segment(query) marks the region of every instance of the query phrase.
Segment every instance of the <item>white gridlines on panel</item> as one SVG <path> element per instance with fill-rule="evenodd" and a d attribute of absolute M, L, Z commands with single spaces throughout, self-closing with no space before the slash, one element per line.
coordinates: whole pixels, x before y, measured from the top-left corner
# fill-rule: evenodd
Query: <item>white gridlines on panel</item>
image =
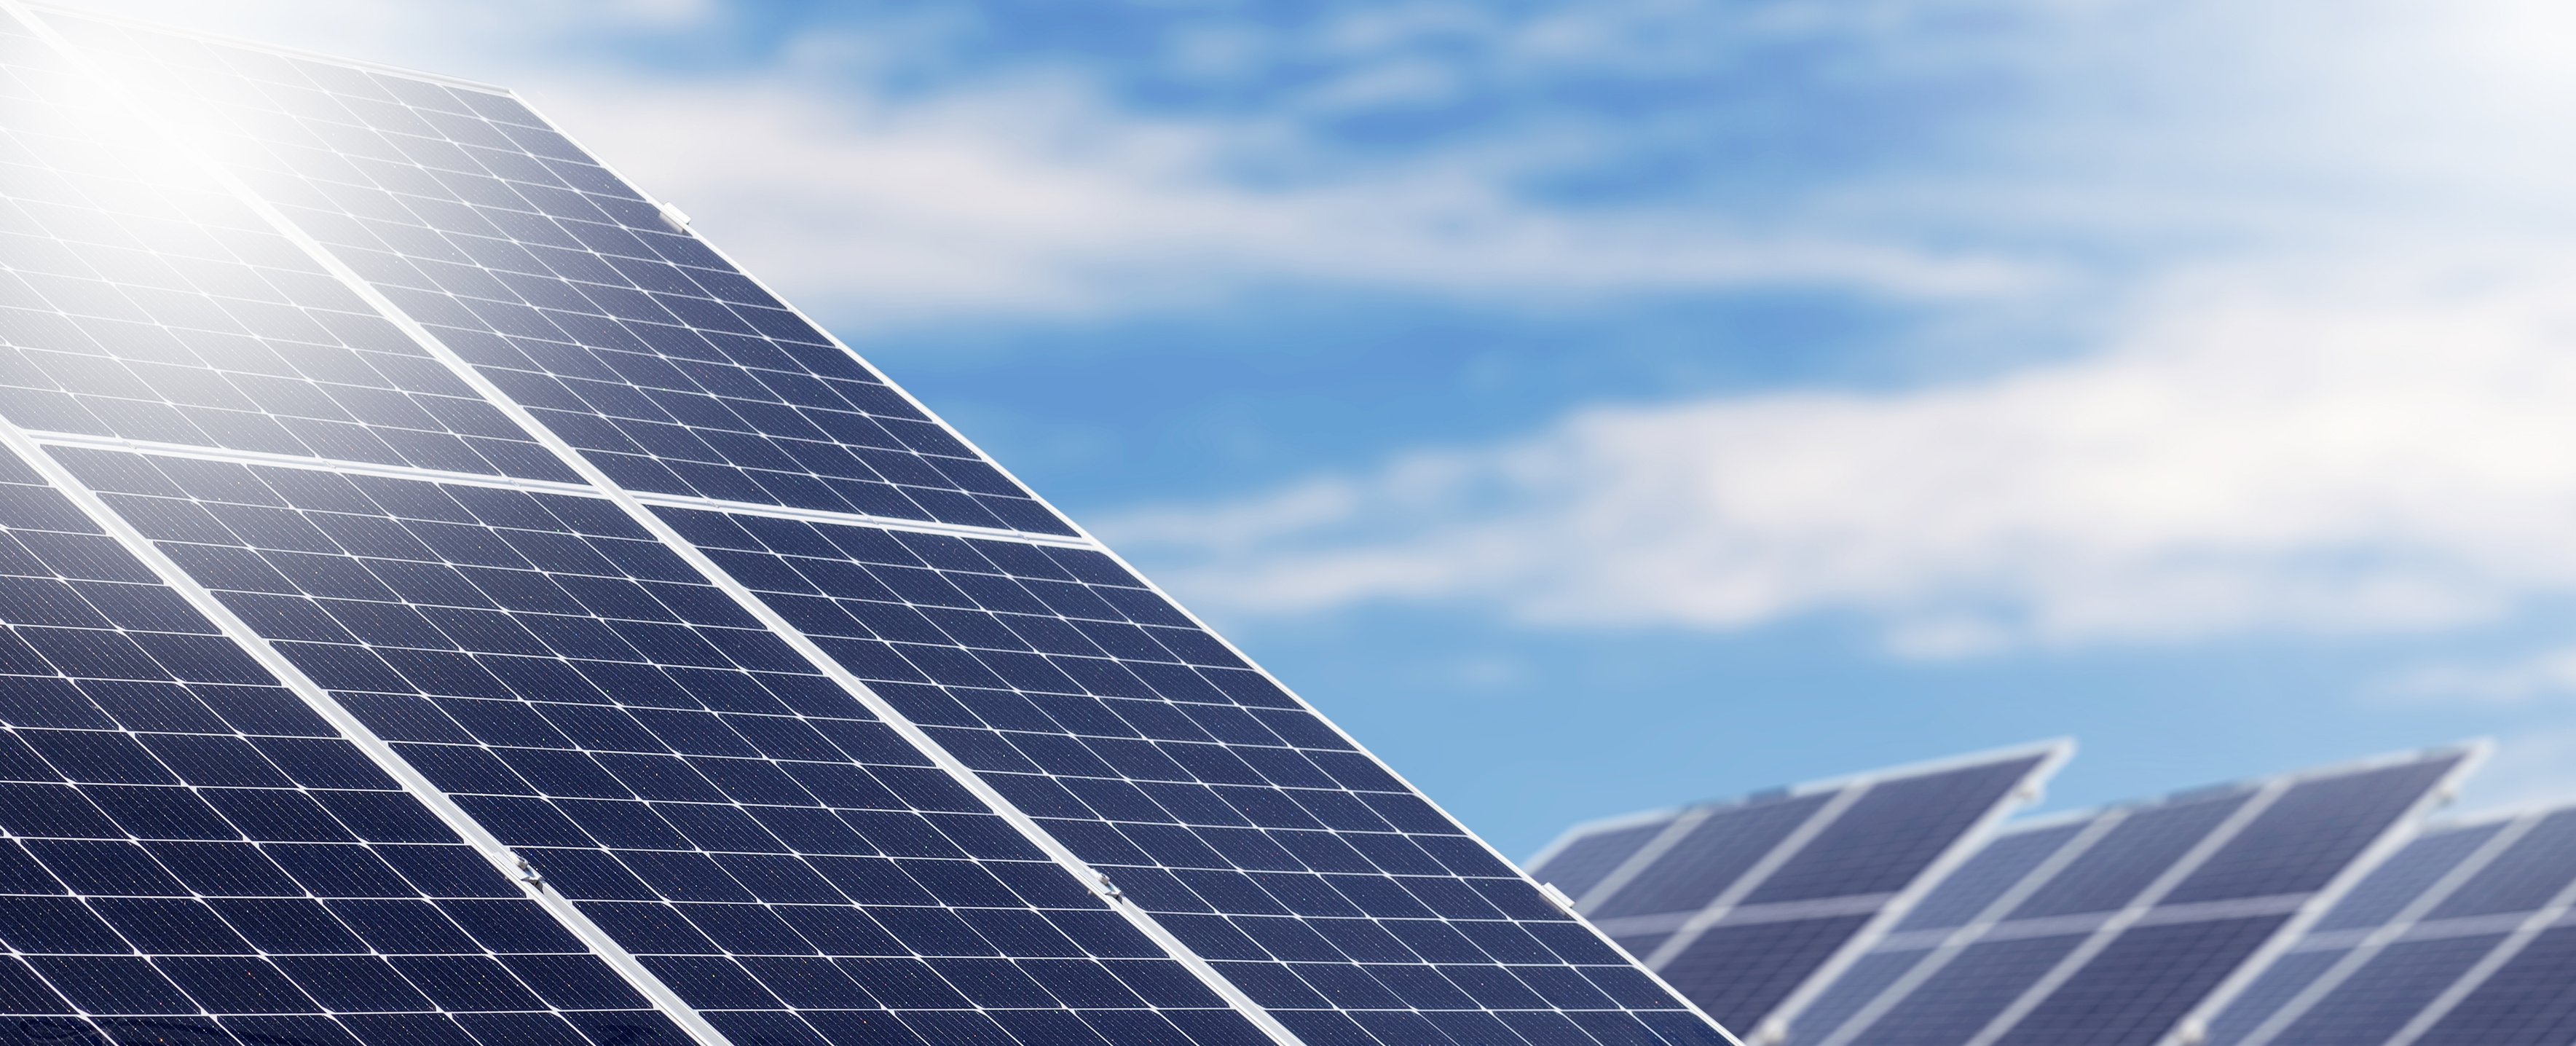
<path fill-rule="evenodd" d="M 2076 745 L 2072 739 L 2058 739 L 2022 749 L 2009 749 L 1880 773 L 1882 777 L 1908 772 L 1918 773 L 1958 763 L 1991 761 L 2008 753 L 2035 749 L 2046 754 L 2013 792 L 1992 807 L 1915 878 L 1911 884 L 1883 906 L 1877 915 L 1778 1005 L 1760 1033 L 1768 1043 L 1785 1040 L 1798 1015 L 1913 909 L 1914 905 L 1978 850 L 2009 814 L 2042 801 L 2046 783 L 2075 755 Z"/>
<path fill-rule="evenodd" d="M 2037 761 L 2014 788 L 1988 808 L 1899 893 L 1764 905 L 1782 918 L 1803 918 L 1868 911 L 1873 917 L 1800 983 L 1758 1027 L 1747 1030 L 1756 1044 L 1783 1040 L 1790 1021 L 1837 975 L 1863 954 L 1950 869 L 1967 857 L 2004 816 L 2039 799 L 2043 784 L 2073 756 L 2073 741 L 2057 739 L 1803 783 L 1752 797 L 1766 802 L 1824 795 L 1829 797 L 1707 904 L 1677 920 L 1671 914 L 1631 917 L 1643 932 L 1671 923 L 1672 933 L 1650 954 L 1635 956 L 1651 970 L 1671 961 L 1708 930 L 1732 915 L 1757 915 L 1738 905 L 1852 805 L 1880 784 L 1970 767 L 2036 757 Z M 1663 858 L 1712 814 L 1734 808 L 1739 803 L 1714 803 L 1617 816 L 1575 825 L 1536 854 L 1524 866 L 1535 871 L 1582 839 L 1661 823 L 1661 831 L 1626 857 L 1576 900 L 1579 911 L 1597 907 Z M 1619 926 L 1624 920 L 1602 920 L 1603 925 Z"/>
<path fill-rule="evenodd" d="M 628 491 L 594 474 L 586 477 L 594 480 L 600 492 L 607 493 L 640 522 L 689 559 L 721 587 L 725 588 L 756 616 L 766 620 L 771 617 L 746 590 L 742 590 L 711 563 L 704 562 L 702 556 L 693 554 L 696 550 L 667 531 L 651 513 L 642 509 L 645 504 L 667 504 L 681 507 L 708 508 L 723 511 L 857 524 L 919 532 L 986 537 L 1030 543 L 1092 548 L 1097 551 L 1109 552 L 1084 535 L 1070 540 L 1052 535 L 1035 535 L 1012 531 L 932 523 L 926 524 L 920 521 L 886 519 L 877 517 L 781 508 L 768 505 L 738 504 L 710 499 L 654 494 L 641 495 Z M 444 348 L 433 339 L 426 337 L 416 324 L 408 323 L 398 310 L 393 308 L 352 273 L 347 272 L 344 267 L 335 265 L 327 255 L 327 250 L 309 242 L 309 238 L 296 236 L 291 224 L 273 213 L 273 209 L 262 207 L 263 213 L 297 239 L 308 251 L 322 256 L 321 260 L 377 307 L 406 328 L 406 332 L 430 345 L 434 351 Z M 513 410 L 514 404 L 483 383 L 475 380 L 470 367 L 453 357 L 451 353 L 439 351 L 440 359 L 465 377 L 482 392 L 533 431 L 554 450 L 576 468 L 588 473 L 578 453 L 559 441 L 545 438 L 550 434 L 529 420 L 522 411 Z M 1153 924 L 1149 918 L 1132 911 L 1132 906 L 1121 906 L 1122 911 L 1141 922 L 1148 933 L 1202 972 L 1220 992 L 1256 1018 L 1263 1015 L 1228 984 L 1208 970 L 1157 925 Z M 866 694 L 864 685 L 849 677 L 827 658 L 816 650 L 808 649 L 810 641 L 796 642 L 804 637 L 785 626 L 783 621 L 769 622 L 821 668 L 855 692 Z M 917 737 L 916 744 L 940 758 L 942 765 L 963 784 L 980 795 L 986 795 L 990 789 L 946 756 L 925 736 Z M 1036 829 L 1033 822 L 1022 825 L 1023 832 L 1032 833 L 1032 840 L 1050 853 L 1066 860 L 1069 866 L 1079 869 L 1085 867 L 1070 859 L 1070 854 Z M 904 727 L 910 725 L 879 701 L 869 700 L 871 707 L 883 714 L 889 723 Z M 1024 819 L 997 795 L 990 795 L 987 800 L 1017 823 Z M 535 484 L 506 482 L 497 484 L 492 483 L 489 477 L 473 477 L 471 481 L 487 485 L 519 486 L 537 490 L 541 485 Z M 219 453 L 209 454 L 201 448 L 187 448 L 188 453 L 234 460 L 251 460 L 236 455 Z M 287 466 L 308 465 L 312 463 L 275 460 L 263 460 L 258 463 Z M 255 206 L 261 205 L 259 199 L 234 183 L 236 190 Z M 1273 1023 L 1264 1020 L 1265 1029 L 1278 1036 L 1286 1034 Z M 453 79 L 430 76 L 423 79 L 456 83 Z M 118 440 L 129 449 L 146 449 Z M 1298 703 L 1311 713 L 1311 707 L 1300 698 Z M 466 85 L 478 89 L 486 89 L 479 85 Z M 1366 752 L 1354 742 L 1353 748 Z M 254 43 L 240 46 L 261 47 Z M 337 59 L 321 59 L 328 61 L 342 61 Z M 149 448 L 160 451 L 169 448 Z M 949 428 L 950 435 L 955 435 L 954 430 Z M 467 477 L 453 477 L 465 481 Z M 1331 727 L 1339 734 L 1339 727 Z M 405 72 L 401 75 L 418 75 Z M 1162 594 L 1159 589 L 1155 589 L 1158 595 Z M 945 422 L 937 422 L 945 427 Z"/>
<path fill-rule="evenodd" d="M 2443 778 L 2323 887 L 2296 901 L 2288 920 L 2195 1005 L 2179 1017 L 2159 1041 L 2174 1046 L 2191 1046 L 2222 995 L 2233 995 L 2377 863 L 2403 843 L 2407 827 L 2428 808 L 2452 797 L 2458 781 L 2482 760 L 2489 747 L 2484 741 L 2460 746 L 2399 754 L 2176 794 L 2153 800 L 2048 816 L 2014 825 L 1996 839 L 2076 826 L 2075 832 L 1960 926 L 1908 932 L 1905 937 L 1924 937 L 1921 957 L 1834 1028 L 1816 1046 L 1857 1046 L 1877 1022 L 1972 946 L 1992 939 L 2007 922 L 2021 923 L 2013 937 L 2080 932 L 2085 938 L 1999 1010 L 1966 1046 L 1990 1046 L 2125 931 L 2153 915 L 2159 902 L 2289 789 L 2302 783 L 2435 758 L 2459 760 Z M 2118 910 L 2011 921 L 2006 918 L 2133 814 L 2206 795 L 2215 799 L 2232 793 L 2248 797 Z M 2259 897 L 2192 905 L 2157 921 L 2187 921 L 2282 913 L 2280 899 Z M 1878 944 L 1896 943 L 1884 935 Z"/>
<path fill-rule="evenodd" d="M 211 161 L 199 158 L 200 165 L 340 280 L 527 431 L 591 484 L 572 493 L 605 497 L 776 633 L 827 677 L 843 687 L 930 758 L 946 774 L 1013 825 L 1014 829 L 1084 883 L 1106 883 L 1105 877 L 1077 857 L 899 713 L 680 536 L 630 492 L 612 482 L 576 450 L 556 436 L 367 283 L 240 182 Z M 1103 890 L 1103 900 L 1270 1037 L 1286 1045 L 1300 1041 L 1238 988 L 1133 903 Z M 619 958 L 618 968 L 695 1038 L 712 1046 L 731 1046 L 728 1040 L 620 948 L 604 954 Z M 405 763 L 395 777 L 443 812 L 454 805 Z M 12 0 L 0 1 L 27 24 L 79 62 L 78 52 Z M 266 640 L 242 626 L 232 637 L 267 660 L 285 660 Z M 1003 540 L 1025 540 L 1020 532 L 934 526 L 928 529 L 906 520 L 906 529 L 954 534 L 961 530 Z M 285 467 L 339 466 L 343 463 L 258 456 L 257 463 Z M 536 884 L 551 900 L 549 906 L 581 919 L 581 926 L 597 933 L 561 896 Z M 475 477 L 477 485 L 548 489 L 558 485 L 517 482 L 491 483 L 492 477 Z M 492 835 L 459 809 L 454 816 L 472 827 L 467 837 L 488 841 Z M 193 455 L 222 460 L 251 460 L 234 453 L 188 448 Z M 381 473 L 423 479 L 447 478 L 394 468 Z M 117 87 L 93 69 L 90 74 L 112 93 Z M 771 506 L 742 506 L 772 515 L 783 511 Z M 593 946 L 616 947 L 600 933 Z M 130 545 L 150 543 L 119 533 Z M 692 506 L 710 499 L 680 498 Z M 148 550 L 155 558 L 146 561 L 161 566 L 157 550 Z M 128 446 L 135 441 L 98 441 Z M 388 747 L 383 756 L 400 760 Z M 226 617 L 228 631 L 239 624 Z"/>
<path fill-rule="evenodd" d="M 2566 807 L 2541 807 L 2429 825 L 2414 838 L 2495 825 L 2498 829 L 2389 918 L 2371 926 L 2312 932 L 2283 950 L 2282 956 L 2332 948 L 2345 954 L 2239 1039 L 2235 1046 L 2268 1046 L 2375 958 L 2400 943 L 2466 935 L 2502 934 L 2502 938 L 2384 1040 L 2352 1046 L 2411 1046 L 2522 951 L 2538 934 L 2559 924 L 2576 906 L 2576 880 L 2568 883 L 2534 909 L 2434 920 L 2430 915 L 2476 877 L 2503 858 L 2544 819 L 2568 812 Z M 2226 998 L 2214 998 L 2210 1013 L 2221 1013 L 2242 994 L 2242 986 Z"/>
<path fill-rule="evenodd" d="M 1033 490 L 1029 494 L 1077 531 L 1074 541 L 1060 536 L 823 511 L 633 491 L 594 469 L 579 451 L 562 442 L 506 394 L 474 374 L 472 366 L 450 352 L 429 330 L 414 321 L 397 305 L 385 299 L 351 271 L 345 276 L 367 299 L 421 341 L 523 425 L 621 504 L 663 504 L 684 508 L 702 508 L 725 512 L 961 536 L 983 537 L 1023 543 L 1085 548 L 1108 556 L 1153 593 L 1280 690 L 1355 750 L 1369 757 L 1413 793 L 1454 823 L 1455 817 L 1299 695 L 1117 553 L 1082 529 L 1080 524 L 1059 511 Z M 1039 845 L 1078 873 L 1087 882 L 1102 877 L 1041 828 L 1036 821 L 964 766 L 920 728 L 819 647 L 811 637 L 771 609 L 757 595 L 676 532 L 654 512 L 629 509 L 639 522 L 680 552 L 700 572 L 733 595 L 748 610 L 830 676 L 864 698 L 870 708 L 939 761 L 981 798 L 1016 824 Z M 1203 976 L 1216 991 L 1258 1021 L 1272 1036 L 1294 1041 L 1294 1035 L 1152 917 L 1130 901 L 1113 897 L 1111 903 L 1175 956 Z M 1647 973 L 1676 1000 L 1732 1040 L 1734 1036 L 1649 969 Z M 972 448 L 973 444 L 897 385 L 888 384 L 951 435 Z M 347 271 L 324 247 L 315 242 L 309 245 L 335 273 Z M 856 359 L 857 353 L 818 324 L 814 328 L 832 341 L 833 345 Z M 1483 840 L 1471 834 L 1479 846 L 1507 867 L 1518 868 Z M 283 216 L 274 219 L 301 243 L 310 241 Z M 702 238 L 698 241 L 731 264 L 732 258 Z M 782 297 L 777 300 L 811 324 L 811 319 Z M 594 160 L 614 175 L 617 169 L 591 152 Z M 758 284 L 760 279 L 737 265 L 736 272 Z M 577 139 L 549 120 L 549 125 L 579 145 Z M 514 92 L 500 91 L 525 106 L 528 102 Z M 1616 947 L 1615 942 L 1593 930 L 1604 943 Z M 986 456 L 985 460 L 1001 469 L 999 463 Z M 265 203 L 253 200 L 266 213 Z M 238 46 L 261 46 L 225 41 Z M 1590 925 L 1577 918 L 1578 925 Z"/>

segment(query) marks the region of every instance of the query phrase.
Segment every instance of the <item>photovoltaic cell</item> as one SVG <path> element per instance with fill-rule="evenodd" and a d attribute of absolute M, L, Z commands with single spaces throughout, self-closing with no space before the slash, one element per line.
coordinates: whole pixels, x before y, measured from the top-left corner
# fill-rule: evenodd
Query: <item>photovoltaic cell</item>
<path fill-rule="evenodd" d="M 1120 888 L 1309 1041 L 1381 1041 L 1381 1031 L 1419 1027 L 1398 1012 L 1412 1012 L 1460 1042 L 1498 1041 L 1507 1026 L 1527 1036 L 1684 1034 L 1699 1026 L 1652 983 L 1446 817 L 1117 564 L 1100 552 L 666 507 L 659 512 L 739 581 Z M 1351 1023 L 1368 1011 L 1385 1027 Z"/>
<path fill-rule="evenodd" d="M 1883 937 L 1809 1008 L 1788 1015 L 1789 1042 L 1807 1044 L 1937 1043 L 1946 1046 L 2143 1046 L 2164 1041 L 2303 916 L 2332 898 L 2330 888 L 2464 767 L 2468 751 L 2444 751 L 2188 793 L 2157 802 L 2059 818 L 2000 834 L 1927 895 L 1915 914 Z M 2253 977 L 2235 997 L 2277 1008 L 2322 981 L 2332 964 L 2289 951 L 2279 977 Z M 2208 1028 L 2224 1035 L 2246 1035 L 2261 1019 L 2222 1011 Z"/>
<path fill-rule="evenodd" d="M 1585 888 L 1576 893 L 1580 910 L 1700 1007 L 1730 1027 L 1756 1029 L 1899 907 L 1898 899 L 2018 796 L 2028 796 L 2065 752 L 2054 745 L 1768 793 L 1734 803 L 1699 806 L 1669 814 L 1618 819 L 1574 828 L 1536 861 L 1544 875 L 1568 868 Z"/>
<path fill-rule="evenodd" d="M 1570 839 L 1531 863 L 1531 874 L 1540 881 L 1552 884 L 1572 897 L 1582 898 L 1669 826 L 1672 818 L 1659 817 L 1644 823 L 1611 828 Z"/>
<path fill-rule="evenodd" d="M 2211 1025 L 2212 1046 L 2324 1043 L 2372 1046 L 2426 1042 L 2564 1043 L 2566 1010 L 2531 987 L 2567 971 L 2556 929 L 2576 897 L 2576 810 L 2540 810 L 2427 831 L 2379 866 L 2275 961 L 2273 969 L 2293 971 L 2275 979 L 2270 972 L 2228 1003 Z M 2304 976 L 2293 991 L 2271 982 Z"/>
<path fill-rule="evenodd" d="M 173 111 L 199 113 L 211 147 L 296 224 L 623 485 L 634 490 L 1056 534 L 1072 529 L 858 360 L 753 283 L 655 205 L 508 96 L 72 18 L 60 25 L 116 60 Z"/>
<path fill-rule="evenodd" d="M 216 182 L 161 146 L 40 42 L 12 26 L 0 26 L 0 279 L 0 414 L 26 429 L 538 479 L 572 479 L 574 473 Z"/>
<path fill-rule="evenodd" d="M 1650 864 L 1632 874 L 1617 891 L 1598 901 L 1586 900 L 1585 915 L 1601 920 L 1661 913 L 1694 913 L 1707 906 L 1827 805 L 1834 796 L 1830 792 L 1752 800 L 1740 806 L 1701 812 L 1671 847 Z"/>
<path fill-rule="evenodd" d="M 18 459 L 0 455 L 0 809 L 0 943 L 0 1036 L 14 1042 L 464 1043 L 673 1044 L 687 1041 L 629 985 L 362 753 Z"/>
<path fill-rule="evenodd" d="M 893 1042 L 996 1035 L 1115 1034 L 1139 1024 L 1205 1044 L 1258 1042 L 1257 1033 L 1070 876 L 619 511 L 591 498 L 72 449 L 64 460 L 220 598 L 722 1029 L 789 1040 L 866 1026 Z M 229 511 L 266 509 L 248 525 L 223 526 Z M 206 514 L 182 531 L 165 522 L 192 509 Z"/>

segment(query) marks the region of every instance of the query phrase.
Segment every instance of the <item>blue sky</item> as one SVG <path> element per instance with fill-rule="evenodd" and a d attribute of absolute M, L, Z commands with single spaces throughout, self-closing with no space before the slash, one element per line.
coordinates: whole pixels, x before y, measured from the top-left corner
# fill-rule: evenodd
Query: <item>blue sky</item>
<path fill-rule="evenodd" d="M 514 85 L 1115 545 L 1505 851 L 1525 855 L 1574 820 L 2061 734 L 2083 742 L 2051 802 L 2088 803 L 2484 734 L 2503 743 L 2472 804 L 2576 793 L 2576 315 L 2561 288 L 2575 267 L 2573 17 L 2532 1 L 2001 0 L 1536 3 L 725 4 L 707 0 L 285 0 L 223 5 L 117 0 L 103 9 Z"/>

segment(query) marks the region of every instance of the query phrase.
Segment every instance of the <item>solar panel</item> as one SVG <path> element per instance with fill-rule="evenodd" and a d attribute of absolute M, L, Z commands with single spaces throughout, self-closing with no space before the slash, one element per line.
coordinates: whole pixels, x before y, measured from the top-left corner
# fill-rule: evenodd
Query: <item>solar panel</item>
<path fill-rule="evenodd" d="M 1728 1036 L 1272 680 L 652 203 L 500 90 L 13 5 L 0 31 L 0 442 L 0 806 L 0 1010 L 20 1039 L 307 1046 L 910 1046 L 943 1044 L 1715 1046 Z"/>
<path fill-rule="evenodd" d="M 635 491 L 1056 534 L 1073 530 L 866 365 L 743 274 L 671 216 L 510 96 L 81 19 L 59 22 L 123 71 L 159 105 L 186 114 L 203 139 L 291 223 L 408 319 L 461 358 L 617 483 Z"/>
<path fill-rule="evenodd" d="M 2576 902 L 2576 810 L 2546 809 L 2430 828 L 2378 867 L 2273 961 L 2272 968 L 2223 1006 L 2209 1025 L 2212 1046 L 2311 1043 L 2353 1044 L 2477 1043 L 2498 1046 L 2565 1042 L 2576 1035 L 2576 1008 L 2564 1002 L 2568 947 L 2557 927 Z"/>
<path fill-rule="evenodd" d="M 642 994 L 448 824 L 67 499 L 13 454 L 0 460 L 0 715 L 9 725 L 0 746 L 0 918 L 0 1012 L 16 1041 L 325 1043 L 470 1041 L 679 1043 L 687 1040 Z"/>
<path fill-rule="evenodd" d="M 1967 859 L 1802 1012 L 1789 1015 L 1786 1041 L 1827 1046 L 1903 1043 L 1924 1046 L 2126 1046 L 2201 1041 L 2214 999 L 2287 997 L 2310 989 L 2318 962 L 2293 954 L 2258 977 L 2266 959 L 2332 901 L 2367 906 L 2391 888 L 2351 884 L 2413 816 L 2445 794 L 2479 749 L 2438 750 L 2185 793 L 2157 801 L 2044 819 L 2000 833 Z M 2422 954 L 2410 962 L 2447 962 L 2448 955 Z"/>
<path fill-rule="evenodd" d="M 1708 1012 L 1730 1027 L 1760 1028 L 1798 1007 L 1953 861 L 1966 853 L 1974 834 L 2015 805 L 2036 797 L 2040 785 L 2072 750 L 2058 742 L 1783 789 L 1737 801 L 1595 821 L 1572 829 L 1529 862 L 1535 876 L 1574 897 L 1579 910 Z"/>
<path fill-rule="evenodd" d="M 0 25 L 0 105 L 5 105 L 7 152 L 0 162 L 0 356 L 0 414 L 33 431 L 567 481 L 574 473 L 213 179 L 168 154 L 149 132 L 87 85 L 64 60 L 24 31 Z"/>

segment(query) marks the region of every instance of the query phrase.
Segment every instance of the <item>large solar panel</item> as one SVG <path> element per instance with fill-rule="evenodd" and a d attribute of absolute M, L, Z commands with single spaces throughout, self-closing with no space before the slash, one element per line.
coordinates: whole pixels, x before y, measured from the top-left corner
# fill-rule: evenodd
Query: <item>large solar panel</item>
<path fill-rule="evenodd" d="M 2063 741 L 1787 788 L 1746 798 L 1578 824 L 1530 861 L 1533 876 L 1575 899 L 1577 909 L 1725 1025 L 1776 1038 L 1773 1015 L 1795 1009 L 1811 986 L 1828 980 L 1953 861 L 1970 850 L 1976 834 L 2017 805 L 2035 799 L 2044 781 L 2072 750 Z"/>
<path fill-rule="evenodd" d="M 12 5 L 0 20 L 0 510 L 0 1014 L 13 1041 L 330 1046 L 947 1046 L 1243 1046 L 1716 1046 L 1726 1033 L 870 369 L 502 90 Z"/>
<path fill-rule="evenodd" d="M 2006 830 L 1962 863 L 1837 979 L 1787 1020 L 1787 1042 L 1831 1046 L 2138 1046 L 2195 1039 L 2214 998 L 2250 981 L 2252 994 L 2278 992 L 2251 975 L 2269 954 L 2336 898 L 2419 812 L 2444 797 L 2477 754 L 2475 747 L 2437 750 L 2184 793 L 2161 800 L 2045 819 Z"/>
<path fill-rule="evenodd" d="M 2377 868 L 2215 1013 L 2205 1036 L 2211 1046 L 2316 1043 L 2362 1046 L 2429 1043 L 2534 1046 L 2576 1041 L 2576 1002 L 2564 988 L 2575 971 L 2562 923 L 2576 903 L 2576 811 L 2557 807 L 2430 828 Z"/>

